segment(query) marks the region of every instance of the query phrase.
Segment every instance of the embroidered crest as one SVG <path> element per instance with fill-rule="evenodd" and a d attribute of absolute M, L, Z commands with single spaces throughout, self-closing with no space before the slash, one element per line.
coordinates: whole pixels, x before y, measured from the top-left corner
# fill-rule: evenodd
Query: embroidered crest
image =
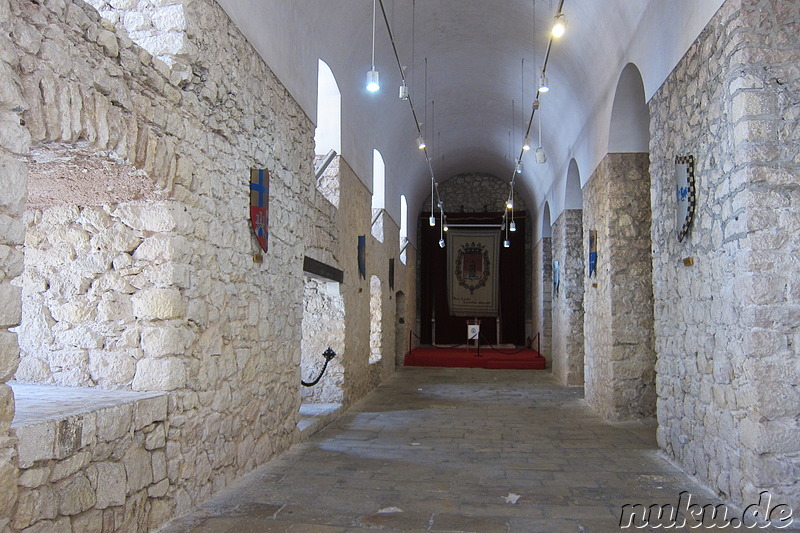
<path fill-rule="evenodd" d="M 455 269 L 457 282 L 462 287 L 468 290 L 472 294 L 477 290 L 486 285 L 490 275 L 490 264 L 488 251 L 484 245 L 476 242 L 470 242 L 462 245 L 458 251 L 456 259 Z"/>

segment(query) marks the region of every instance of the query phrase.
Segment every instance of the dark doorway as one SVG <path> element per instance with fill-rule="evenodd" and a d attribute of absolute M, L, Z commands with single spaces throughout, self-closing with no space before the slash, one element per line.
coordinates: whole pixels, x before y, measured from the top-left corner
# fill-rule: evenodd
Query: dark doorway
<path fill-rule="evenodd" d="M 481 343 L 523 345 L 525 341 L 525 227 L 526 213 L 515 212 L 516 231 L 508 232 L 509 248 L 501 247 L 506 234 L 502 233 L 499 261 L 499 306 L 500 338 L 498 339 L 497 317 L 466 317 L 450 315 L 447 285 L 447 249 L 439 247 L 440 229 L 438 224 L 432 228 L 428 222 L 431 213 L 422 213 L 420 222 L 421 340 L 423 344 L 433 344 L 435 331 L 435 344 L 457 345 L 467 341 L 467 321 L 476 318 L 480 320 L 481 330 Z M 447 221 L 452 226 L 463 224 L 499 224 L 503 213 L 448 213 Z M 432 320 L 435 316 L 435 326 Z"/>

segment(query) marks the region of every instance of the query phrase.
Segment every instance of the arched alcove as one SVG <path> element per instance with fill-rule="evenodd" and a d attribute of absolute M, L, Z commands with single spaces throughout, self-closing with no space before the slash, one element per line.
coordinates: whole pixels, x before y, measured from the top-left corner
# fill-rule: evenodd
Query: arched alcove
<path fill-rule="evenodd" d="M 383 347 L 383 332 L 382 285 L 380 279 L 374 275 L 370 279 L 370 349 L 369 364 L 379 363 L 382 359 Z"/>
<path fill-rule="evenodd" d="M 400 259 L 403 264 L 407 264 L 407 253 L 406 249 L 408 242 L 408 205 L 405 195 L 401 195 L 400 198 L 400 230 L 399 228 Z"/>
<path fill-rule="evenodd" d="M 551 226 L 552 226 L 550 209 L 549 202 L 545 202 L 545 205 L 543 210 L 541 230 L 541 235 L 543 238 L 547 238 L 551 237 Z"/>
<path fill-rule="evenodd" d="M 573 157 L 570 162 L 568 169 L 566 182 L 565 199 L 564 205 L 566 210 L 578 209 L 582 209 L 583 205 L 583 198 L 581 186 L 581 178 L 579 169 L 576 161 Z"/>
<path fill-rule="evenodd" d="M 610 125 L 608 153 L 640 153 L 649 151 L 649 110 L 645 100 L 645 95 L 643 83 L 640 71 L 633 63 L 628 63 L 621 73 L 618 83 L 613 105 Z"/>

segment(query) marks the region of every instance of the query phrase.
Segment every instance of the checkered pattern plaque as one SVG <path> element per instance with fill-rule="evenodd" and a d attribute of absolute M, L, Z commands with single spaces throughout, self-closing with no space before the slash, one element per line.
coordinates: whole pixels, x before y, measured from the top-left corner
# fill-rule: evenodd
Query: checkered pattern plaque
<path fill-rule="evenodd" d="M 678 231 L 677 236 L 680 242 L 686 237 L 694 217 L 696 202 L 696 188 L 695 181 L 694 158 L 691 154 L 687 156 L 676 156 L 675 163 L 676 195 L 677 202 L 676 219 Z"/>

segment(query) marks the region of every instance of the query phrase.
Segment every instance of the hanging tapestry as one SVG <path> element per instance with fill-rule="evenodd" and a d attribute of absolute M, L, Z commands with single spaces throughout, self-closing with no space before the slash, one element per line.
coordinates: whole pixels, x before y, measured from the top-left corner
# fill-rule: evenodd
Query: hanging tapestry
<path fill-rule="evenodd" d="M 366 249 L 365 251 L 366 240 L 365 235 L 358 236 L 357 260 L 359 272 L 360 276 L 364 279 L 366 279 Z"/>
<path fill-rule="evenodd" d="M 250 178 L 250 211 L 251 225 L 257 240 L 261 248 L 266 252 L 268 248 L 268 222 L 269 212 L 268 208 L 269 192 L 269 171 L 262 169 L 251 169 Z"/>
<path fill-rule="evenodd" d="M 464 230 L 451 229 L 448 233 L 448 290 L 451 316 L 497 316 L 499 305 L 499 258 L 500 234 L 496 231 Z"/>

